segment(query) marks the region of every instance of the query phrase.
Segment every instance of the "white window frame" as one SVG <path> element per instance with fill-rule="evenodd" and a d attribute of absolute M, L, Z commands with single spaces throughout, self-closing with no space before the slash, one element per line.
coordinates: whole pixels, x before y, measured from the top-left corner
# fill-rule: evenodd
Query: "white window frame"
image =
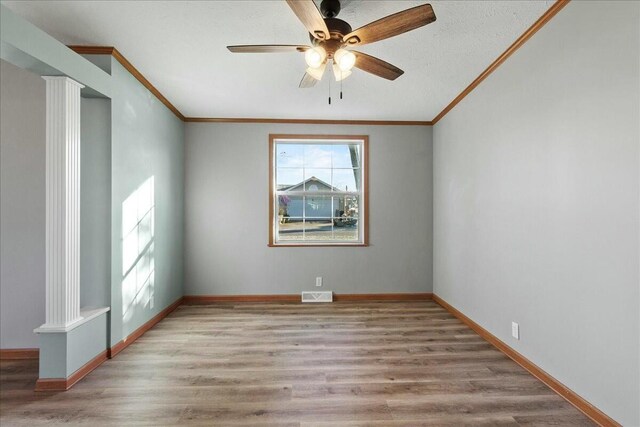
<path fill-rule="evenodd" d="M 269 138 L 269 195 L 270 199 L 269 210 L 269 247 L 318 247 L 345 246 L 349 247 L 369 245 L 368 238 L 368 136 L 364 135 L 299 135 L 271 134 Z M 356 191 L 314 191 L 313 196 L 358 196 L 358 240 L 351 241 L 339 240 L 278 240 L 279 230 L 278 205 L 278 196 L 284 193 L 277 190 L 277 159 L 275 150 L 278 144 L 340 145 L 349 144 L 360 144 L 360 189 Z M 286 196 L 309 196 L 309 192 L 301 191 L 287 191 Z M 332 218 L 334 209 L 332 207 Z"/>

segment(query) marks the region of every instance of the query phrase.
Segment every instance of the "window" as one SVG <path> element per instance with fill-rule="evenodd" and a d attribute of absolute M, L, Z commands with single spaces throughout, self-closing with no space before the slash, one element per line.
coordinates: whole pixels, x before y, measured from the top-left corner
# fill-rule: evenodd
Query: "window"
<path fill-rule="evenodd" d="M 368 176 L 368 136 L 270 135 L 270 246 L 366 246 L 368 242 L 367 182 Z"/>

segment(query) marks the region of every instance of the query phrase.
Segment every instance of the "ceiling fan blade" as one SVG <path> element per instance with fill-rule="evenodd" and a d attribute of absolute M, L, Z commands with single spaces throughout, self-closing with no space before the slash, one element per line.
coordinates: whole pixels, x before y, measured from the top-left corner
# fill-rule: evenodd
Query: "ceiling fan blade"
<path fill-rule="evenodd" d="M 299 88 L 309 88 L 315 86 L 315 84 L 319 81 L 307 73 L 305 71 L 305 73 L 301 81 L 300 80 Z"/>
<path fill-rule="evenodd" d="M 429 3 L 393 14 L 359 28 L 343 37 L 343 41 L 350 45 L 361 45 L 378 41 L 392 37 L 412 30 L 436 21 L 436 17 L 432 7 Z"/>
<path fill-rule="evenodd" d="M 306 28 L 310 34 L 317 39 L 326 40 L 330 38 L 329 31 L 322 15 L 313 0 L 286 0 L 286 2 Z"/>
<path fill-rule="evenodd" d="M 380 77 L 390 80 L 394 80 L 403 74 L 404 71 L 393 65 L 375 57 L 356 51 L 352 51 L 356 56 L 355 67 Z"/>
<path fill-rule="evenodd" d="M 310 48 L 310 46 L 298 45 L 238 45 L 234 46 L 226 46 L 230 51 L 234 53 L 279 53 L 300 52 L 304 52 Z"/>

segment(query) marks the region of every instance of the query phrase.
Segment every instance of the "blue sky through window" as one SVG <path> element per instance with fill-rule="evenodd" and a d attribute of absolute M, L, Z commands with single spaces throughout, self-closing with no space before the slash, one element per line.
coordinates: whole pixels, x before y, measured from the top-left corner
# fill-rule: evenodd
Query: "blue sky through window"
<path fill-rule="evenodd" d="M 280 188 L 297 184 L 311 177 L 315 177 L 342 191 L 356 191 L 356 181 L 354 175 L 353 167 L 359 167 L 358 163 L 353 166 L 352 162 L 349 144 L 284 144 L 278 143 L 276 147 L 277 187 Z M 351 145 L 355 150 L 359 150 L 359 145 Z"/>

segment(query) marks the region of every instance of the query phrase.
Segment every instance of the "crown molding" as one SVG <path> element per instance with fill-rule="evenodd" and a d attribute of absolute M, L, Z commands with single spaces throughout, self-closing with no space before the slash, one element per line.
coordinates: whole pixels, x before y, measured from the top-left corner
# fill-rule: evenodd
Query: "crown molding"
<path fill-rule="evenodd" d="M 200 123 L 211 123 L 298 124 L 339 125 L 376 125 L 399 126 L 433 126 L 439 121 L 513 54 L 570 2 L 570 0 L 558 0 L 531 26 L 494 61 L 468 86 L 455 98 L 432 120 L 420 121 L 372 120 L 339 120 L 317 119 L 238 118 L 186 117 L 121 54 L 114 46 L 87 46 L 73 45 L 67 46 L 78 54 L 101 54 L 111 55 L 116 59 L 139 81 L 150 91 L 183 122 Z"/>
<path fill-rule="evenodd" d="M 181 120 L 185 122 L 185 117 L 162 93 L 131 64 L 115 47 L 109 46 L 90 46 L 70 45 L 69 48 L 79 54 L 88 54 L 111 55 L 144 86 L 161 102 Z"/>
<path fill-rule="evenodd" d="M 432 121 L 406 121 L 384 120 L 341 120 L 319 119 L 286 119 L 264 118 L 215 118 L 193 117 L 186 117 L 184 122 L 209 123 L 267 123 L 290 124 L 311 124 L 334 125 L 379 125 L 402 126 L 432 126 Z"/>
<path fill-rule="evenodd" d="M 471 92 L 513 54 L 521 47 L 537 32 L 547 23 L 563 8 L 571 1 L 569 0 L 557 0 L 549 9 L 491 64 L 468 86 L 439 113 L 431 122 L 434 125 L 439 121 Z"/>
<path fill-rule="evenodd" d="M 206 123 L 246 123 L 297 124 L 343 125 L 377 125 L 400 126 L 432 126 L 431 121 L 408 121 L 386 120 L 342 120 L 308 119 L 300 119 L 250 118 L 221 118 L 199 117 L 186 117 L 147 79 L 134 67 L 132 63 L 128 60 L 113 46 L 96 46 L 68 45 L 70 49 L 79 54 L 92 55 L 111 55 L 141 83 L 152 93 L 183 122 Z"/>

